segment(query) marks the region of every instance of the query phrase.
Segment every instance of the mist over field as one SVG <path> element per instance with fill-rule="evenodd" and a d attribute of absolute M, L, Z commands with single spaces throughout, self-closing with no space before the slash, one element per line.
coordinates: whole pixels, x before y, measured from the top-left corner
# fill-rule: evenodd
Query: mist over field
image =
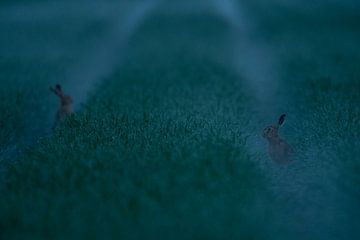
<path fill-rule="evenodd" d="M 210 0 L 206 1 L 130 0 L 83 1 L 3 0 L 0 6 L 0 239 L 277 239 L 360 239 L 360 46 L 360 2 L 348 0 L 293 1 L 277 0 Z M 285 162 L 273 157 L 282 150 L 284 142 L 295 152 Z M 267 126 L 274 126 L 280 135 L 265 139 Z M 57 96 L 49 88 L 57 89 L 59 83 L 63 92 Z M 281 114 L 286 114 L 285 124 L 277 123 Z M 71 96 L 73 102 L 64 103 L 65 96 Z M 66 115 L 60 122 L 60 112 Z"/>

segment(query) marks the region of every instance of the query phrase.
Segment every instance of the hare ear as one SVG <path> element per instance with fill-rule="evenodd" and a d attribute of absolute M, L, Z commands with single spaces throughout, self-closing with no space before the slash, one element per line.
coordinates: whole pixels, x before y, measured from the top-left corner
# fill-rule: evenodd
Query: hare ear
<path fill-rule="evenodd" d="M 62 92 L 62 88 L 60 84 L 57 84 L 55 88 L 58 92 Z"/>
<path fill-rule="evenodd" d="M 286 115 L 287 114 L 282 114 L 279 119 L 278 124 L 279 127 L 283 125 L 285 121 Z"/>

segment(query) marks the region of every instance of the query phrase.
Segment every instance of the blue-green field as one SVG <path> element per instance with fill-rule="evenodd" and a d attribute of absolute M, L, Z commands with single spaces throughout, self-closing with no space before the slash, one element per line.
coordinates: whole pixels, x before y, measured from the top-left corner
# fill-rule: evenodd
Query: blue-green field
<path fill-rule="evenodd" d="M 248 0 L 169 1 L 165 0 L 75 1 L 5 0 L 0 5 L 0 239 L 252 239 L 256 240 L 309 239 L 360 239 L 360 4 L 355 1 L 325 0 L 316 1 Z M 280 133 L 295 150 L 293 161 L 286 165 L 280 165 L 270 159 L 267 153 L 267 142 L 261 135 L 263 128 L 274 123 L 282 113 L 287 113 L 287 121 Z M 48 89 L 58 83 L 74 98 L 75 113 L 53 132 L 52 128 L 59 101 Z"/>

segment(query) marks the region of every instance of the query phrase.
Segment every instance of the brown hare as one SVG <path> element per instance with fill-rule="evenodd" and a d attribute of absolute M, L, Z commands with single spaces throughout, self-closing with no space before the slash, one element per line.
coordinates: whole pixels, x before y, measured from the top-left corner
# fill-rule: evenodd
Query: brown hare
<path fill-rule="evenodd" d="M 280 127 L 284 124 L 286 115 L 284 114 L 282 115 L 281 115 L 277 124 L 278 125 L 274 125 L 266 127 L 263 131 L 262 136 L 266 139 L 268 140 L 269 144 L 269 154 L 272 160 L 278 163 L 285 164 L 285 163 L 289 163 L 294 152 L 291 146 L 284 140 L 279 137 L 278 132 Z"/>
<path fill-rule="evenodd" d="M 58 126 L 65 118 L 73 113 L 73 100 L 71 96 L 67 95 L 66 96 L 62 90 L 62 88 L 58 83 L 53 89 L 51 86 L 50 90 L 58 96 L 60 100 L 60 106 L 56 114 L 55 121 L 53 126 L 53 130 L 57 128 Z"/>

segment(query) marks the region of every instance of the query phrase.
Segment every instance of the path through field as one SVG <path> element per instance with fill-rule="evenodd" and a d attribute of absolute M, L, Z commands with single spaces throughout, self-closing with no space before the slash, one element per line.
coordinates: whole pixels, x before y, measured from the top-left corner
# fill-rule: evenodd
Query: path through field
<path fill-rule="evenodd" d="M 146 18 L 156 6 L 160 0 L 135 2 L 128 11 L 124 12 L 122 3 L 110 10 L 114 15 L 114 19 L 111 20 L 111 27 L 104 37 L 93 45 L 93 50 L 89 50 L 89 54 L 84 57 L 84 61 L 79 65 L 74 67 L 73 71 L 69 72 L 66 77 L 66 81 L 69 87 L 69 93 L 76 98 L 75 110 L 78 110 L 81 103 L 86 103 L 87 97 L 94 89 L 94 87 L 107 77 L 113 73 L 116 67 L 120 65 L 121 58 L 126 50 L 126 45 L 128 41 L 137 28 Z M 123 11 L 124 15 L 119 14 Z"/>

